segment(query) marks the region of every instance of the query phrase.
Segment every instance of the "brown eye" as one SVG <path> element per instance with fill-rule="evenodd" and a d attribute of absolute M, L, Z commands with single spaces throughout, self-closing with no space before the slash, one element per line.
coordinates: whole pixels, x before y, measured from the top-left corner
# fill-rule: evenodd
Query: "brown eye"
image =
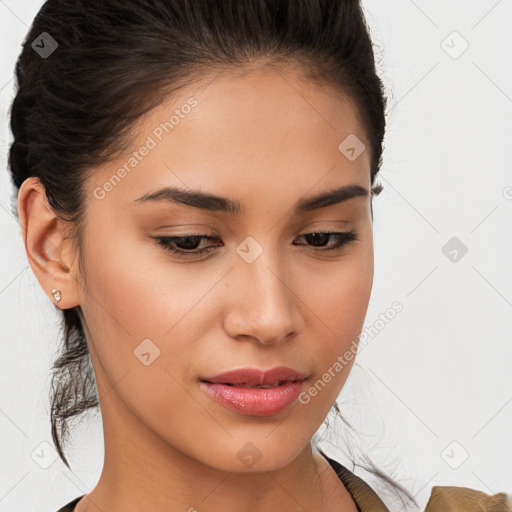
<path fill-rule="evenodd" d="M 339 250 L 352 241 L 357 240 L 357 235 L 355 231 L 343 232 L 329 232 L 315 232 L 301 235 L 314 250 L 322 251 Z M 327 246 L 327 242 L 332 238 L 336 239 L 334 245 Z M 299 243 L 294 245 L 300 245 Z"/>
<path fill-rule="evenodd" d="M 157 243 L 172 253 L 179 257 L 199 256 L 214 249 L 217 246 L 211 246 L 199 249 L 198 246 L 203 240 L 210 241 L 218 241 L 219 237 L 207 235 L 193 234 L 191 235 L 154 237 Z"/>

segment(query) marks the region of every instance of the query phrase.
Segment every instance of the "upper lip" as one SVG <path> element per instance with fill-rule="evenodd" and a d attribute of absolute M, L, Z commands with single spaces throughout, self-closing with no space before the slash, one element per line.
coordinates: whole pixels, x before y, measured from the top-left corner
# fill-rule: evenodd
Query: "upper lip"
<path fill-rule="evenodd" d="M 306 375 L 293 369 L 282 366 L 266 370 L 262 370 L 255 368 L 244 368 L 228 371 L 214 376 L 202 378 L 201 380 L 212 383 L 235 384 L 262 385 L 260 386 L 271 385 L 279 381 L 287 381 L 306 380 Z"/>

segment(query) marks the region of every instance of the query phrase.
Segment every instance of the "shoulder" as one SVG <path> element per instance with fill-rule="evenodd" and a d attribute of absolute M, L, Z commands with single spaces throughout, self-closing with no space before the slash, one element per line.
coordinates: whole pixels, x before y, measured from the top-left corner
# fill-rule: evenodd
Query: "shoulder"
<path fill-rule="evenodd" d="M 494 494 L 488 494 L 471 488 L 455 486 L 433 486 L 428 501 L 422 512 L 512 512 L 512 495 L 501 492 Z M 374 490 L 363 480 L 337 461 L 331 458 L 321 450 L 318 451 L 327 459 L 354 499 L 360 512 L 389 512 L 389 510 Z"/>
<path fill-rule="evenodd" d="M 495 494 L 488 494 L 471 488 L 454 486 L 433 486 L 429 499 L 423 512 L 512 512 L 512 497 L 504 492 L 500 492 Z"/>

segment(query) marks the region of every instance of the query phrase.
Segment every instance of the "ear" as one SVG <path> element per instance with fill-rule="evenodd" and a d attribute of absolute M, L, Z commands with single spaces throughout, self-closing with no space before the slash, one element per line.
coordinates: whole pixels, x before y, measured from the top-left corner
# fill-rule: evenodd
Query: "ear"
<path fill-rule="evenodd" d="M 42 288 L 52 301 L 56 305 L 61 309 L 67 309 L 80 305 L 78 255 L 74 240 L 66 236 L 69 229 L 65 222 L 59 219 L 47 201 L 44 187 L 38 178 L 30 177 L 23 182 L 18 195 L 18 210 L 24 243 L 29 263 Z M 51 291 L 55 288 L 61 291 L 61 299 L 58 303 Z"/>

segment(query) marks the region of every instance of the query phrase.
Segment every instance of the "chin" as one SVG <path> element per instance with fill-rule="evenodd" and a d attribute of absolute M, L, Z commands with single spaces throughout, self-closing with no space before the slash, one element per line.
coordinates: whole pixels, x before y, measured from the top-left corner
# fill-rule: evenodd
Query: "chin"
<path fill-rule="evenodd" d="M 211 453 L 208 459 L 212 460 L 209 465 L 223 471 L 237 473 L 252 473 L 276 471 L 286 466 L 301 453 L 302 448 L 290 444 L 283 446 L 283 442 L 277 443 L 269 443 L 268 440 L 265 442 L 257 443 L 259 442 L 244 441 L 241 443 L 231 442 L 230 447 L 217 454 Z M 240 448 L 235 449 L 233 448 L 240 443 Z"/>

